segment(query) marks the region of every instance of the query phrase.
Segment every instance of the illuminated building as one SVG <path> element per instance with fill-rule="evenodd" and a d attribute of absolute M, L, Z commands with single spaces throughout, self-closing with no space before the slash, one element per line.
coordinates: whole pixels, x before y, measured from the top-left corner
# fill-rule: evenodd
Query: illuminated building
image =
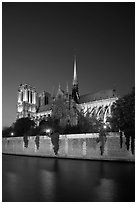
<path fill-rule="evenodd" d="M 35 115 L 36 113 L 37 106 L 36 102 L 37 94 L 35 88 L 31 87 L 30 85 L 24 84 L 25 85 L 20 84 L 18 91 L 17 108 L 17 118 L 27 117 L 31 117 Z"/>
<path fill-rule="evenodd" d="M 60 84 L 59 86 L 56 95 L 52 96 L 50 93 L 43 91 L 44 92 L 38 94 L 34 88 L 28 85 L 20 85 L 18 91 L 17 114 L 17 118 L 28 117 L 33 118 L 37 124 L 38 125 L 40 121 L 52 115 L 55 117 L 60 119 L 60 123 L 63 125 L 69 124 L 73 126 L 78 124 L 77 117 L 77 113 L 78 111 L 82 111 L 86 117 L 87 112 L 91 117 L 95 115 L 98 119 L 102 119 L 106 124 L 106 121 L 107 117 L 111 115 L 111 109 L 113 102 L 115 102 L 118 98 L 115 90 L 105 90 L 101 91 L 91 94 L 80 95 L 78 85 L 77 72 L 76 67 L 77 69 L 76 58 L 74 61 L 74 72 L 72 84 L 72 91 L 69 95 L 68 84 L 66 86 L 66 91 L 62 90 Z"/>

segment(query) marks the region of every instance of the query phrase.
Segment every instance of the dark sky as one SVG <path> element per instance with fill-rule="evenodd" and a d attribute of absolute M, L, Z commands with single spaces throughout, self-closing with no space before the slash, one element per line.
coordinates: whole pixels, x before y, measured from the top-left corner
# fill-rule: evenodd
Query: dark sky
<path fill-rule="evenodd" d="M 99 90 L 115 88 L 120 95 L 128 93 L 134 85 L 135 70 L 135 46 L 134 48 L 135 40 L 135 19 L 134 3 L 81 3 L 83 2 L 75 3 L 18 3 L 10 3 L 6 2 L 2 4 L 2 50 L 3 48 L 2 58 L 3 72 L 2 70 L 3 95 L 3 126 L 11 125 L 15 120 L 16 116 L 17 90 L 20 84 L 26 83 L 35 87 L 38 92 L 44 91 L 52 92 L 54 86 L 56 91 L 60 82 L 62 89 L 66 89 L 66 80 L 69 84 L 69 89 L 71 92 L 71 88 L 73 73 L 73 59 L 75 54 L 77 58 L 77 70 L 80 94 L 84 94 L 99 91 Z"/>

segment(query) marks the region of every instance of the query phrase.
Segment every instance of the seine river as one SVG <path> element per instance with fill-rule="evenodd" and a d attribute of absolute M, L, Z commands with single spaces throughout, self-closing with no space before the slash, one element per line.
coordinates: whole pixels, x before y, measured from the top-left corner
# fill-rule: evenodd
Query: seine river
<path fill-rule="evenodd" d="M 61 159 L 45 158 L 38 158 L 18 156 L 14 156 L 2 155 L 2 201 L 13 202 L 30 202 L 28 201 L 34 202 L 49 201 L 56 202 L 63 201 L 65 202 L 70 201 L 84 202 L 88 201 L 99 202 L 111 202 L 116 201 L 130 202 L 135 200 L 135 167 L 134 163 L 128 163 L 97 161 L 93 161 Z"/>

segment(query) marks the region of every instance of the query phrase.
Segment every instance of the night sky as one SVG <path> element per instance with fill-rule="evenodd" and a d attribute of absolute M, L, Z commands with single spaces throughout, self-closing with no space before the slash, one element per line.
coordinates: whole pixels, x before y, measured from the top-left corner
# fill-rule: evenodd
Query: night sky
<path fill-rule="evenodd" d="M 16 116 L 17 91 L 20 84 L 26 83 L 35 87 L 38 92 L 47 91 L 51 93 L 53 89 L 57 90 L 59 83 L 62 89 L 66 89 L 66 83 L 68 80 L 69 90 L 71 92 L 73 72 L 73 60 L 75 54 L 77 59 L 77 71 L 79 86 L 79 91 L 81 95 L 107 89 L 115 88 L 121 96 L 130 92 L 135 80 L 135 39 L 135 19 L 134 3 L 81 3 L 83 2 L 75 3 L 18 3 L 10 3 L 6 2 L 2 4 L 2 62 L 2 84 L 3 126 L 7 126 L 15 122 Z"/>

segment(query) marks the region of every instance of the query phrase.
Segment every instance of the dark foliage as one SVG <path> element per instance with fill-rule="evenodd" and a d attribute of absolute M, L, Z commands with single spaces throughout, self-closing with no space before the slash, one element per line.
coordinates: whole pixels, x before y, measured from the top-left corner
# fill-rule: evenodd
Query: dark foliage
<path fill-rule="evenodd" d="M 51 141 L 53 145 L 53 149 L 56 156 L 58 154 L 59 146 L 59 133 L 57 132 L 55 132 L 51 134 Z"/>
<path fill-rule="evenodd" d="M 78 112 L 78 124 L 80 132 L 81 133 L 95 133 L 99 132 L 99 131 L 101 127 L 103 122 L 102 120 L 98 120 L 96 116 L 92 116 L 91 118 L 90 113 L 88 110 L 86 114 L 85 114 L 81 111 L 82 112 Z"/>
<path fill-rule="evenodd" d="M 54 116 L 48 118 L 48 120 L 42 120 L 39 125 L 40 129 L 40 133 L 43 134 L 47 128 L 49 128 L 53 130 L 54 131 L 52 132 L 57 131 L 61 134 L 70 134 L 87 133 L 92 133 L 99 132 L 99 130 L 102 124 L 102 121 L 99 120 L 94 116 L 95 117 L 91 117 L 89 112 L 86 113 L 86 115 L 81 111 L 82 112 L 77 111 L 77 116 L 78 124 L 74 126 L 71 126 L 69 122 L 67 125 L 63 126 L 60 123 L 60 119 L 55 117 L 55 115 L 52 115 Z M 109 131 L 109 127 L 108 126 L 107 131 Z"/>
<path fill-rule="evenodd" d="M 134 147 L 135 129 L 135 88 L 132 88 L 132 90 L 130 94 L 128 94 L 121 98 L 116 101 L 112 107 L 112 117 L 108 119 L 112 128 L 113 131 L 123 131 L 126 138 L 126 142 L 127 150 L 129 150 L 130 138 L 131 136 L 131 150 L 133 154 L 134 152 Z"/>
<path fill-rule="evenodd" d="M 15 134 L 16 136 L 20 136 L 29 135 L 31 130 L 35 125 L 34 121 L 29 118 L 20 118 L 22 119 L 18 119 L 15 123 L 14 128 Z"/>
<path fill-rule="evenodd" d="M 5 127 L 4 129 L 3 127 L 2 133 L 2 137 L 10 137 L 12 132 L 14 132 L 14 131 L 13 127 Z"/>
<path fill-rule="evenodd" d="M 60 125 L 59 124 L 59 119 L 53 118 L 54 117 L 49 117 L 47 121 L 46 120 L 42 120 L 39 125 L 40 129 L 40 133 L 43 133 L 45 130 L 50 128 L 50 130 L 51 128 L 53 132 L 56 131 L 60 132 L 61 134 L 63 130 L 62 129 Z"/>
<path fill-rule="evenodd" d="M 131 150 L 132 154 L 134 154 L 135 148 L 135 137 L 131 137 Z"/>
<path fill-rule="evenodd" d="M 30 130 L 30 134 L 31 136 L 35 136 L 40 135 L 40 127 L 32 127 Z"/>
<path fill-rule="evenodd" d="M 130 132 L 125 132 L 126 141 L 125 145 L 126 144 L 127 150 L 129 150 L 130 146 L 131 143 L 131 150 L 132 154 L 134 154 L 135 148 L 135 137 L 134 133 Z"/>
<path fill-rule="evenodd" d="M 120 148 L 122 148 L 123 141 L 122 132 L 120 132 Z"/>
<path fill-rule="evenodd" d="M 24 147 L 27 148 L 28 148 L 28 144 L 29 140 L 28 141 L 28 136 L 24 136 L 23 139 L 24 143 Z"/>
<path fill-rule="evenodd" d="M 130 138 L 127 134 L 126 136 L 126 144 L 127 150 L 129 150 Z"/>
<path fill-rule="evenodd" d="M 109 118 L 109 121 L 113 130 L 116 131 L 120 130 L 124 132 L 135 132 L 135 89 L 133 88 L 131 93 L 119 99 L 113 104 L 112 109 L 112 116 L 113 117 Z"/>
<path fill-rule="evenodd" d="M 35 143 L 38 151 L 40 142 L 39 136 L 36 136 L 35 141 Z"/>
<path fill-rule="evenodd" d="M 65 128 L 63 133 L 66 134 L 75 134 L 82 133 L 82 131 L 80 125 L 79 124 L 76 126 L 67 125 L 66 128 Z"/>
<path fill-rule="evenodd" d="M 107 137 L 106 139 L 106 132 L 104 128 L 103 129 L 103 124 L 101 128 L 100 126 L 99 137 L 100 147 L 101 155 L 103 155 L 104 151 L 104 149 Z"/>

